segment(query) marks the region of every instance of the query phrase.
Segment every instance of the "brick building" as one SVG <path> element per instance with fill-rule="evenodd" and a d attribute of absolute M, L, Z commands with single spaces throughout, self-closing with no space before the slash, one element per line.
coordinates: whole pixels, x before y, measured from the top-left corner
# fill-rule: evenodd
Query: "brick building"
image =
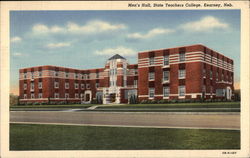
<path fill-rule="evenodd" d="M 53 66 L 42 66 L 20 69 L 19 72 L 19 83 L 20 103 L 35 102 L 45 102 L 88 103 L 94 100 L 97 102 L 105 104 L 112 103 L 128 103 L 132 97 L 136 98 L 140 101 L 145 100 L 152 100 L 191 99 L 232 99 L 234 90 L 233 83 L 233 60 L 217 52 L 202 45 L 192 45 L 180 47 L 140 52 L 138 54 L 138 64 L 129 64 L 125 58 L 117 54 L 107 60 L 104 68 L 83 70 Z"/>

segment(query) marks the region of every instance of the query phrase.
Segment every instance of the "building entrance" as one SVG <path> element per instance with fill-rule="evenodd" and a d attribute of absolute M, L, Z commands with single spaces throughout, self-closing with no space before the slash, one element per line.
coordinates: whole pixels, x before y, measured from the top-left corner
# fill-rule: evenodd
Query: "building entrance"
<path fill-rule="evenodd" d="M 115 93 L 111 93 L 110 96 L 110 102 L 113 103 L 116 101 L 116 94 Z"/>

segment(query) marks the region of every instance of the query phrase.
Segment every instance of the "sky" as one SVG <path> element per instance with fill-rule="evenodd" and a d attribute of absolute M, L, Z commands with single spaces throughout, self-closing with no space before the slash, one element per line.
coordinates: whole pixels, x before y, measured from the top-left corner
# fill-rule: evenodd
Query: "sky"
<path fill-rule="evenodd" d="M 45 65 L 51 65 L 82 69 L 99 68 L 103 68 L 108 58 L 118 53 L 128 59 L 129 63 L 133 64 L 137 63 L 137 56 L 138 52 L 156 49 L 170 48 L 187 45 L 202 44 L 234 60 L 234 77 L 237 89 L 240 79 L 240 10 L 126 10 L 123 11 L 119 10 L 88 11 L 11 11 L 10 14 L 10 75 L 11 75 L 10 88 L 11 93 L 18 94 L 18 70 L 21 68 Z"/>

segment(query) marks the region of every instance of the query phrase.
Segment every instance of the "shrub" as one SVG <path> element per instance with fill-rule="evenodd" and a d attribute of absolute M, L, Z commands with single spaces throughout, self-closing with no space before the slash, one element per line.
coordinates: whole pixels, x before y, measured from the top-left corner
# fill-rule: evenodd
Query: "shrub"
<path fill-rule="evenodd" d="M 33 105 L 40 105 L 40 103 L 38 102 L 34 102 Z"/>
<path fill-rule="evenodd" d="M 31 102 L 27 102 L 26 105 L 33 105 L 33 103 Z"/>

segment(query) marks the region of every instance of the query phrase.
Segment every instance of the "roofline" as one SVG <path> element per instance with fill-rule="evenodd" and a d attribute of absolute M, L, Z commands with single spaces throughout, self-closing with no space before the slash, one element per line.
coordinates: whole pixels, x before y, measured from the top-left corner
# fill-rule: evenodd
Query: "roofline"
<path fill-rule="evenodd" d="M 100 69 L 98 70 L 103 69 L 105 68 L 98 68 L 84 69 L 78 69 L 69 67 L 65 67 L 52 65 L 40 65 L 42 66 L 38 66 L 30 67 L 20 68 L 19 70 L 29 69 L 32 68 L 45 67 L 54 67 L 63 68 L 75 70 L 85 71 L 86 70 L 95 70 Z"/>

